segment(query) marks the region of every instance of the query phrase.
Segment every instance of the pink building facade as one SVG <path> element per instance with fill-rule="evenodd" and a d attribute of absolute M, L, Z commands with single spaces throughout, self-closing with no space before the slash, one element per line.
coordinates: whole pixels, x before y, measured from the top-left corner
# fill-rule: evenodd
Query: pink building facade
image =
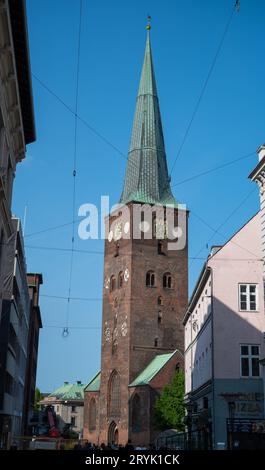
<path fill-rule="evenodd" d="M 265 343 L 264 338 L 265 326 L 263 269 L 260 226 L 260 212 L 247 223 L 222 247 L 214 247 L 203 269 L 192 296 L 184 319 L 185 335 L 185 396 L 188 409 L 188 425 L 193 436 L 204 440 L 202 446 L 222 449 L 245 446 L 249 435 L 264 416 L 262 370 L 260 359 L 265 356 Z"/>

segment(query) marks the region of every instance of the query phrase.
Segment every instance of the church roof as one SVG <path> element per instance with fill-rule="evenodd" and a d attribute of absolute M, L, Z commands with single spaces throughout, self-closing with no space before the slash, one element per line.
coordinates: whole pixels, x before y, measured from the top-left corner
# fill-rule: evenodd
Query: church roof
<path fill-rule="evenodd" d="M 100 384 L 101 372 L 100 370 L 86 386 L 84 390 L 85 391 L 99 391 L 100 389 Z"/>
<path fill-rule="evenodd" d="M 152 360 L 149 364 L 136 378 L 129 386 L 132 387 L 146 385 L 148 385 L 151 381 L 157 374 L 166 364 L 174 355 L 176 352 L 175 350 L 173 353 L 158 355 Z"/>
<path fill-rule="evenodd" d="M 65 382 L 63 386 L 60 387 L 55 390 L 50 394 L 49 393 L 49 397 L 55 397 L 60 400 L 83 400 L 84 398 L 84 384 L 83 384 L 79 381 L 74 384 L 69 383 Z"/>
<path fill-rule="evenodd" d="M 144 59 L 137 100 L 127 164 L 124 186 L 120 202 L 125 204 L 132 201 L 150 204 L 159 204 L 164 205 L 169 204 L 178 205 L 171 191 L 170 184 L 170 178 L 168 172 L 164 142 L 163 132 L 153 64 L 149 33 L 148 29 Z"/>

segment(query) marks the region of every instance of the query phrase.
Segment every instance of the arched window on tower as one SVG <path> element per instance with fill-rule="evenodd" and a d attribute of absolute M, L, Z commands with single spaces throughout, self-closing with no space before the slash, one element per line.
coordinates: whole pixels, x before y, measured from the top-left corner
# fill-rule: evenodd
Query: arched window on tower
<path fill-rule="evenodd" d="M 120 414 L 120 377 L 117 371 L 113 370 L 110 376 L 108 386 L 108 396 L 107 403 L 108 415 L 113 417 L 121 415 Z"/>
<path fill-rule="evenodd" d="M 168 289 L 172 288 L 172 277 L 170 273 L 165 273 L 163 276 L 163 288 L 168 288 Z"/>
<path fill-rule="evenodd" d="M 119 247 L 120 247 L 118 242 L 115 243 L 115 248 L 114 257 L 120 256 L 119 255 Z"/>
<path fill-rule="evenodd" d="M 159 255 L 163 255 L 164 254 L 163 247 L 163 243 L 162 241 L 158 241 L 158 253 Z"/>
<path fill-rule="evenodd" d="M 158 337 L 156 337 L 154 341 L 154 346 L 157 347 L 158 347 Z"/>
<path fill-rule="evenodd" d="M 149 287 L 154 287 L 155 285 L 155 273 L 152 271 L 148 271 L 146 274 L 146 286 Z"/>
<path fill-rule="evenodd" d="M 97 411 L 96 406 L 96 402 L 94 397 L 93 396 L 89 403 L 89 419 L 88 424 L 90 433 L 96 429 L 96 415 Z"/>
<path fill-rule="evenodd" d="M 118 288 L 122 288 L 123 284 L 123 272 L 120 272 L 118 278 Z"/>
<path fill-rule="evenodd" d="M 160 310 L 158 313 L 158 324 L 161 324 L 162 322 L 162 313 Z"/>
<path fill-rule="evenodd" d="M 140 432 L 141 430 L 141 401 L 140 397 L 137 393 L 133 396 L 132 401 L 132 409 L 131 413 L 132 421 L 132 431 L 135 432 Z"/>
<path fill-rule="evenodd" d="M 113 292 L 116 288 L 116 280 L 114 275 L 112 275 L 110 279 L 110 292 Z"/>

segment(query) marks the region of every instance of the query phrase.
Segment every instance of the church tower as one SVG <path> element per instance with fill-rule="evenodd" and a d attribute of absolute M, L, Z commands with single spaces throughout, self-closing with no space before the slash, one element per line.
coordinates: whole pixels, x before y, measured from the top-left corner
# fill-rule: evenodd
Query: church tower
<path fill-rule="evenodd" d="M 171 191 L 164 142 L 161 118 L 150 43 L 150 26 L 148 25 L 147 38 L 129 151 L 124 185 L 118 209 L 110 215 L 106 222 L 103 299 L 101 371 L 88 385 L 85 392 L 85 437 L 94 442 L 114 442 L 124 444 L 130 439 L 135 443 L 149 444 L 154 436 L 152 429 L 152 411 L 156 395 L 171 378 L 176 367 L 182 367 L 183 335 L 182 320 L 188 301 L 187 232 L 186 227 L 187 213 L 184 206 L 177 203 Z"/>

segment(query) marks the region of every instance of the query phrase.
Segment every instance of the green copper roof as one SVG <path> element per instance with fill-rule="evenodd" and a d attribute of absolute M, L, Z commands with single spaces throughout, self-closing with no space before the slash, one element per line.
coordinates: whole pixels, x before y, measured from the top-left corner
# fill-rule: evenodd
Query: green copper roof
<path fill-rule="evenodd" d="M 64 383 L 64 385 L 58 388 L 50 394 L 49 393 L 49 397 L 56 397 L 57 399 L 64 400 L 83 400 L 84 398 L 84 384 L 80 383 L 71 384 L 69 383 Z"/>
<path fill-rule="evenodd" d="M 101 372 L 99 371 L 94 377 L 86 386 L 84 390 L 85 391 L 99 391 L 100 389 L 100 382 Z"/>
<path fill-rule="evenodd" d="M 161 119 L 155 78 L 152 57 L 149 33 L 148 31 L 143 65 L 138 93 L 130 146 L 129 150 L 126 173 L 123 191 L 120 202 L 125 204 L 131 201 L 140 202 L 151 204 L 172 204 L 176 207 L 177 203 L 172 193 L 170 186 L 170 180 L 168 172 Z"/>
<path fill-rule="evenodd" d="M 144 385 L 148 385 L 150 382 L 164 366 L 171 358 L 175 354 L 176 350 L 172 353 L 160 355 L 157 355 L 149 364 L 136 378 L 129 386 L 133 387 L 138 386 Z"/>

